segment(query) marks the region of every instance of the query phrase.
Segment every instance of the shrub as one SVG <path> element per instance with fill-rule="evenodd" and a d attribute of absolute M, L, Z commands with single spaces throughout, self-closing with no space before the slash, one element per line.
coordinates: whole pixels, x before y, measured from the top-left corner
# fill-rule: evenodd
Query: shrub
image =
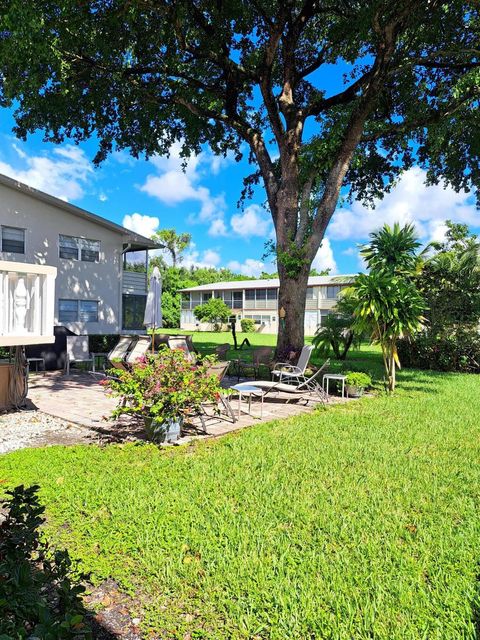
<path fill-rule="evenodd" d="M 144 418 L 156 418 L 158 422 L 177 421 L 197 414 L 203 403 L 212 403 L 216 408 L 221 388 L 218 377 L 210 372 L 215 357 L 209 356 L 205 357 L 200 364 L 192 364 L 186 357 L 183 351 L 179 349 L 172 350 L 163 346 L 156 355 L 149 354 L 140 360 L 129 370 L 121 370 L 113 369 L 111 372 L 114 377 L 103 382 L 112 396 L 119 397 L 121 401 L 113 413 L 114 417 L 124 414 L 138 415 Z"/>
<path fill-rule="evenodd" d="M 201 322 L 212 323 L 214 331 L 221 331 L 221 327 L 222 323 L 227 323 L 232 313 L 231 311 L 224 301 L 218 298 L 210 298 L 205 304 L 197 306 L 193 311 L 195 318 Z"/>
<path fill-rule="evenodd" d="M 441 331 L 434 334 L 428 331 L 422 332 L 409 340 L 400 341 L 398 347 L 399 355 L 404 365 L 418 368 L 445 371 L 471 372 L 480 373 L 480 334 L 476 325 L 464 325 L 459 327 L 448 327 Z"/>
<path fill-rule="evenodd" d="M 44 521 L 43 515 L 44 507 L 39 503 L 37 492 L 39 487 L 35 485 L 28 488 L 19 486 L 6 494 L 10 497 L 1 504 L 6 514 L 0 526 L 0 636 L 6 640 L 28 638 L 85 640 L 92 637 L 91 630 L 87 625 L 80 595 L 85 589 L 76 581 L 83 576 L 74 576 L 72 564 L 67 551 L 52 551 L 40 536 L 39 529 Z"/>
<path fill-rule="evenodd" d="M 240 323 L 242 332 L 249 333 L 254 332 L 255 330 L 255 323 L 253 319 L 249 318 L 243 318 Z"/>
<path fill-rule="evenodd" d="M 348 371 L 346 374 L 346 379 L 345 381 L 347 385 L 361 389 L 365 389 L 371 386 L 372 382 L 371 376 L 364 372 L 360 372 Z"/>
<path fill-rule="evenodd" d="M 112 350 L 114 346 L 118 343 L 119 338 L 119 334 L 94 334 L 89 336 L 89 346 L 90 352 L 107 353 Z"/>

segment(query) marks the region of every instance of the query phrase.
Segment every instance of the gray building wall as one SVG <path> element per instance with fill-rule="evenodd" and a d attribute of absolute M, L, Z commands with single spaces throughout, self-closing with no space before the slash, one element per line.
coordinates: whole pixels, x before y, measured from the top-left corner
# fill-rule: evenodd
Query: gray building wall
<path fill-rule="evenodd" d="M 117 333 L 121 330 L 122 278 L 122 255 L 123 239 L 121 234 L 47 203 L 16 189 L 0 184 L 0 226 L 9 226 L 25 229 L 25 254 L 0 252 L 0 259 L 5 260 L 54 266 L 58 268 L 55 291 L 55 324 L 61 324 L 78 334 Z M 99 261 L 94 263 L 59 258 L 59 234 L 100 241 L 100 252 Z M 98 301 L 98 322 L 59 322 L 58 311 L 58 299 L 69 299 Z"/>

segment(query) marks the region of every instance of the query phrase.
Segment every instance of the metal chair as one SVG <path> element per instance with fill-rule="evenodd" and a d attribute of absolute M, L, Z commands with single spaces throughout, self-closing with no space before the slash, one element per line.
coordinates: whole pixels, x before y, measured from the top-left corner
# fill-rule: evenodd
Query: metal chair
<path fill-rule="evenodd" d="M 302 349 L 300 356 L 296 365 L 286 362 L 276 363 L 272 373 L 272 379 L 278 379 L 279 383 L 283 381 L 288 383 L 291 382 L 299 384 L 306 380 L 305 373 L 310 360 L 311 355 L 314 349 L 313 345 L 305 345 Z"/>
<path fill-rule="evenodd" d="M 259 378 L 260 374 L 260 370 L 262 366 L 267 368 L 270 374 L 274 364 L 274 354 L 273 349 L 269 347 L 260 347 L 252 350 L 252 362 L 248 362 L 240 359 L 234 361 L 235 365 L 235 371 L 238 381 L 242 375 L 247 373 L 250 370 L 252 370 L 254 378 Z"/>
<path fill-rule="evenodd" d="M 93 367 L 94 360 L 89 348 L 89 340 L 88 336 L 72 336 L 68 335 L 66 338 L 66 353 L 64 370 L 66 375 L 70 375 L 70 368 L 73 363 L 90 363 L 92 369 Z"/>
<path fill-rule="evenodd" d="M 224 361 L 222 362 L 215 362 L 210 365 L 207 370 L 207 374 L 216 376 L 221 383 L 228 370 L 230 363 L 229 361 Z M 228 417 L 235 423 L 237 419 L 232 408 L 227 393 L 220 393 L 219 399 L 218 401 L 221 406 Z M 198 417 L 202 425 L 203 434 L 207 433 L 206 423 L 205 419 L 210 417 L 205 410 L 208 404 L 204 403 L 201 407 Z"/>
<path fill-rule="evenodd" d="M 227 356 L 227 354 L 230 348 L 230 346 L 227 342 L 216 347 L 213 353 L 215 355 L 216 355 L 219 360 L 225 360 Z"/>

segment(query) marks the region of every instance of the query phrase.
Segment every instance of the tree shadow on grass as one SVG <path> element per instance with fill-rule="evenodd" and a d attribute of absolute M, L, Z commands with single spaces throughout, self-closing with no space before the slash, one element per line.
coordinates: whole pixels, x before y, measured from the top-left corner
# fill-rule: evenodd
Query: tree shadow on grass
<path fill-rule="evenodd" d="M 37 495 L 39 487 L 35 485 L 26 488 L 21 485 L 9 492 L 0 509 L 0 635 L 7 638 L 22 637 L 51 638 L 85 640 L 115 640 L 119 638 L 134 640 L 141 637 L 123 616 L 120 627 L 123 631 L 119 634 L 115 626 L 115 615 L 111 624 L 104 624 L 105 617 L 98 616 L 86 606 L 83 596 L 85 589 L 82 583 L 87 577 L 77 572 L 66 550 L 52 550 L 39 531 L 44 522 L 44 508 L 40 503 Z"/>

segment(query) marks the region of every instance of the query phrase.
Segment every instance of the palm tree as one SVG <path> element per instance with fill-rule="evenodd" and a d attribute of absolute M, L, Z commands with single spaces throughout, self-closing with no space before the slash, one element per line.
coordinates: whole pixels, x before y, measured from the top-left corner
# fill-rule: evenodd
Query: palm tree
<path fill-rule="evenodd" d="M 187 233 L 182 233 L 178 234 L 174 229 L 164 229 L 156 232 L 152 237 L 155 240 L 159 241 L 163 244 L 165 249 L 169 252 L 172 259 L 172 266 L 176 267 L 178 263 L 182 261 L 182 253 L 187 248 L 191 241 L 191 234 Z"/>
<path fill-rule="evenodd" d="M 407 224 L 400 228 L 399 223 L 394 223 L 393 228 L 386 224 L 379 230 L 370 234 L 371 241 L 368 245 L 364 245 L 360 252 L 370 270 L 384 270 L 393 274 L 414 275 L 420 271 L 423 253 L 418 254 L 418 250 L 421 245 L 417 238 L 414 225 Z"/>
<path fill-rule="evenodd" d="M 396 377 L 396 367 L 401 368 L 397 350 L 397 343 L 399 339 L 409 336 L 422 328 L 424 320 L 423 314 L 425 309 L 424 300 L 412 279 L 399 275 L 393 275 L 381 269 L 371 271 L 369 275 L 361 274 L 357 277 L 351 291 L 356 301 L 354 331 L 369 332 L 373 342 L 379 343 L 381 347 L 387 380 L 387 388 L 389 392 L 395 391 Z"/>

